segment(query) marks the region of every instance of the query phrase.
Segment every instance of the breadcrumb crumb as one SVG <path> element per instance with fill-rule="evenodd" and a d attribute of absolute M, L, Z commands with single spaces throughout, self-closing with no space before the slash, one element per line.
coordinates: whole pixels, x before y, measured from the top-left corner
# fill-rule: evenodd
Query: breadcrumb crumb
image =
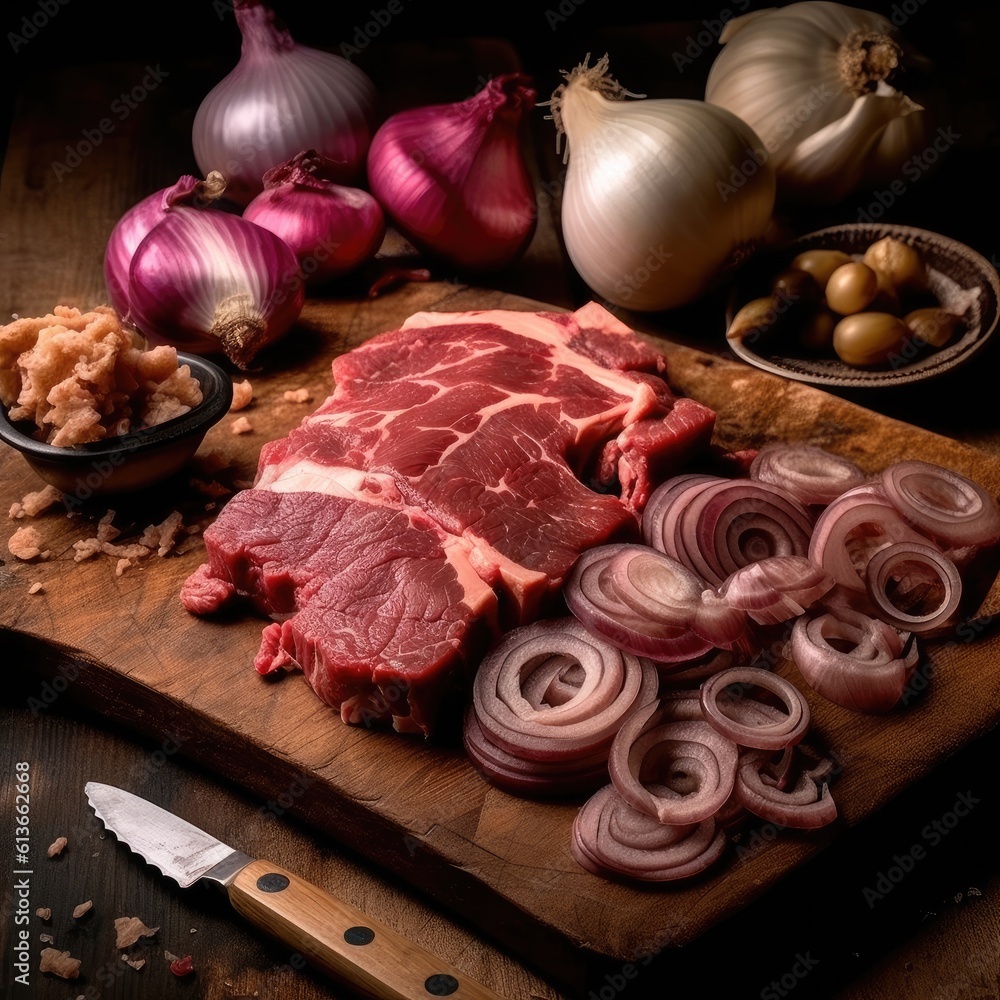
<path fill-rule="evenodd" d="M 68 844 L 68 841 L 66 837 L 59 837 L 47 848 L 47 856 L 51 858 L 61 854 Z"/>
<path fill-rule="evenodd" d="M 52 485 L 47 485 L 41 490 L 27 493 L 20 501 L 14 501 L 9 511 L 9 518 L 14 519 L 20 519 L 24 517 L 33 517 L 43 512 L 60 500 L 62 496 L 62 492 Z"/>
<path fill-rule="evenodd" d="M 254 427 L 244 415 L 235 419 L 231 426 L 231 430 L 234 435 L 240 435 L 252 432 Z"/>
<path fill-rule="evenodd" d="M 88 900 L 76 906 L 72 912 L 73 919 L 80 919 L 89 912 L 93 908 L 93 904 L 92 900 Z"/>
<path fill-rule="evenodd" d="M 72 958 L 69 951 L 60 951 L 55 948 L 49 947 L 42 949 L 40 956 L 39 972 L 44 974 L 50 972 L 64 979 L 75 979 L 79 977 L 81 960 Z"/>
<path fill-rule="evenodd" d="M 36 909 L 36 915 L 44 921 L 50 920 L 52 913 L 51 908 L 45 907 Z"/>
<path fill-rule="evenodd" d="M 306 388 L 300 388 L 293 390 L 285 390 L 282 397 L 285 401 L 297 403 L 308 403 L 312 398 L 310 391 Z"/>
<path fill-rule="evenodd" d="M 101 551 L 101 542 L 96 538 L 89 538 L 75 541 L 72 546 L 75 551 L 74 562 L 80 562 L 92 557 Z"/>
<path fill-rule="evenodd" d="M 9 552 L 16 558 L 23 561 L 29 561 L 37 559 L 44 560 L 49 558 L 52 552 L 42 549 L 42 536 L 38 529 L 32 526 L 25 526 L 16 530 L 7 543 Z"/>
<path fill-rule="evenodd" d="M 161 523 L 148 525 L 139 539 L 133 542 L 118 544 L 112 541 L 121 535 L 121 531 L 112 524 L 116 511 L 110 510 L 100 519 L 95 536 L 77 540 L 73 544 L 75 562 L 80 562 L 102 553 L 116 558 L 116 575 L 121 576 L 129 566 L 149 556 L 154 550 L 161 558 L 175 548 L 183 529 L 183 515 L 178 511 L 172 511 Z"/>
<path fill-rule="evenodd" d="M 230 408 L 230 412 L 238 411 L 244 409 L 252 401 L 253 395 L 253 387 L 249 380 L 244 379 L 242 382 L 233 382 L 233 398 Z"/>
<path fill-rule="evenodd" d="M 159 927 L 148 928 L 138 917 L 119 917 L 114 920 L 114 925 L 116 932 L 116 949 L 125 949 L 136 943 L 140 937 L 151 937 L 157 933 Z"/>
<path fill-rule="evenodd" d="M 121 531 L 113 525 L 113 521 L 116 515 L 116 511 L 110 508 L 102 517 L 98 523 L 96 535 L 97 539 L 101 542 L 109 542 L 120 536 Z"/>
<path fill-rule="evenodd" d="M 160 524 L 148 525 L 138 543 L 151 549 L 156 548 L 158 555 L 162 557 L 176 545 L 177 536 L 182 526 L 183 517 L 181 513 L 175 510 L 168 515 Z"/>
<path fill-rule="evenodd" d="M 41 582 L 35 581 L 29 586 L 28 591 L 28 595 L 34 595 L 45 592 L 43 586 Z"/>

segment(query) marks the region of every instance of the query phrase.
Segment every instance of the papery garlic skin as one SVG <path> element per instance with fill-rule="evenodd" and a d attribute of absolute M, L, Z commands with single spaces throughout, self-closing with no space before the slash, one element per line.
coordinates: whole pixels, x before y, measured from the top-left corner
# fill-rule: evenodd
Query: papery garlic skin
<path fill-rule="evenodd" d="M 705 99 L 738 115 L 756 131 L 772 160 L 777 175 L 779 199 L 833 205 L 861 186 L 897 177 L 905 161 L 927 143 L 929 116 L 920 105 L 891 85 L 904 67 L 922 65 L 925 61 L 905 44 L 892 24 L 879 14 L 824 0 L 805 1 L 732 19 L 720 37 L 724 45 L 709 70 Z"/>
<path fill-rule="evenodd" d="M 659 311 L 687 305 L 707 292 L 723 270 L 750 254 L 770 222 L 775 194 L 775 176 L 758 137 L 750 127 L 727 110 L 696 100 L 624 100 L 609 96 L 606 56 L 593 68 L 577 67 L 553 97 L 554 116 L 567 141 L 568 167 L 560 214 L 565 247 L 576 270 L 592 290 L 610 303 L 640 311 Z"/>

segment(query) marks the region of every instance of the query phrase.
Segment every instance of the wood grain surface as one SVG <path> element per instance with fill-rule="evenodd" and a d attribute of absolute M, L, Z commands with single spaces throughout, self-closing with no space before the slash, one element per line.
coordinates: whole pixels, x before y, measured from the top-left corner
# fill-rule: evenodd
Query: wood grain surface
<path fill-rule="evenodd" d="M 569 851 L 571 822 L 583 799 L 549 804 L 512 796 L 485 783 L 454 743 L 427 744 L 380 729 L 344 726 L 336 711 L 318 701 L 298 674 L 270 681 L 251 670 L 263 623 L 250 614 L 223 621 L 192 617 L 179 605 L 179 587 L 205 556 L 199 533 L 189 535 L 170 555 L 141 560 L 118 575 L 116 557 L 101 554 L 77 563 L 73 543 L 92 534 L 109 504 L 85 504 L 69 516 L 61 504 L 33 519 L 51 556 L 35 562 L 11 561 L 1 583 L 0 627 L 47 644 L 50 670 L 73 668 L 77 696 L 101 705 L 106 714 L 182 735 L 187 753 L 267 798 L 303 775 L 310 776 L 310 795 L 290 810 L 475 920 L 503 913 L 503 942 L 556 975 L 583 951 L 624 962 L 690 942 L 747 904 L 829 843 L 841 828 L 855 825 L 1000 718 L 1000 678 L 984 669 L 1000 649 L 987 628 L 969 627 L 973 642 L 927 643 L 918 677 L 934 675 L 925 695 L 885 719 L 859 715 L 809 695 L 815 731 L 842 764 L 834 792 L 841 816 L 836 826 L 809 836 L 783 835 L 753 851 L 731 853 L 711 875 L 692 884 L 650 888 L 608 882 L 580 870 Z M 198 456 L 214 473 L 188 469 L 167 487 L 131 498 L 113 508 L 122 543 L 177 508 L 190 526 L 207 524 L 219 506 L 192 485 L 191 478 L 236 485 L 250 481 L 259 444 L 285 434 L 312 407 L 283 401 L 285 390 L 307 387 L 315 406 L 330 391 L 330 359 L 419 311 L 550 308 L 504 293 L 450 284 L 413 283 L 373 302 L 314 300 L 304 310 L 295 339 L 254 379 L 255 401 L 243 414 L 255 428 L 249 435 L 233 435 L 233 413 L 211 430 Z M 666 350 L 670 383 L 719 410 L 717 442 L 734 449 L 785 439 L 808 439 L 852 458 L 869 472 L 908 456 L 948 465 L 999 492 L 1000 464 L 985 454 L 815 390 L 651 337 Z M 1 507 L 39 485 L 19 455 L 7 450 L 0 459 Z"/>
<path fill-rule="evenodd" d="M 294 676 L 270 685 L 247 668 L 262 624 L 248 618 L 220 625 L 186 618 L 175 603 L 178 581 L 201 560 L 197 534 L 167 558 L 116 575 L 108 559 L 73 564 L 71 547 L 107 508 L 91 506 L 69 518 L 54 510 L 39 520 L 55 554 L 47 563 L 20 565 L 7 558 L 0 572 L 3 656 L 26 674 L 6 689 L 3 720 L 16 728 L 3 758 L 11 767 L 24 753 L 40 763 L 40 830 L 73 832 L 80 849 L 40 873 L 38 903 L 71 900 L 79 887 L 100 902 L 104 921 L 138 894 L 166 924 L 159 940 L 180 954 L 191 925 L 215 942 L 193 984 L 114 977 L 101 996 L 236 996 L 325 997 L 332 993 L 288 955 L 229 925 L 221 900 L 172 892 L 123 849 L 109 850 L 73 795 L 86 779 L 119 781 L 197 819 L 202 807 L 235 846 L 259 849 L 419 939 L 503 995 L 555 997 L 552 981 L 571 991 L 662 995 L 666 975 L 690 989 L 710 974 L 732 996 L 759 996 L 796 966 L 800 953 L 819 958 L 822 972 L 796 980 L 796 997 L 996 996 L 1000 874 L 988 833 L 998 812 L 987 763 L 996 756 L 996 642 L 985 627 L 971 644 L 940 645 L 926 665 L 927 689 L 905 712 L 874 725 L 816 705 L 822 735 L 847 747 L 836 793 L 844 815 L 836 830 L 807 839 L 761 827 L 726 874 L 674 892 L 635 890 L 594 880 L 574 867 L 563 835 L 576 806 L 541 807 L 486 788 L 454 747 L 415 747 L 390 734 L 346 729 Z M 190 116 L 226 59 L 212 40 L 163 65 L 174 75 L 68 176 L 54 178 L 53 165 L 143 69 L 144 61 L 108 62 L 108 48 L 91 48 L 84 69 L 57 59 L 17 82 L 18 105 L 0 186 L 5 310 L 36 315 L 61 300 L 88 306 L 104 296 L 100 267 L 106 235 L 119 215 L 139 198 L 190 170 Z M 250 477 L 261 442 L 294 426 L 306 409 L 280 399 L 284 387 L 326 393 L 328 357 L 420 308 L 516 307 L 540 301 L 573 308 L 586 294 L 562 255 L 556 218 L 562 174 L 548 122 L 532 121 L 533 170 L 543 192 L 538 234 L 524 260 L 477 291 L 468 276 L 437 273 L 438 282 L 365 302 L 363 282 L 309 303 L 299 330 L 258 383 L 253 434 L 234 438 L 223 423 L 201 453 L 225 453 L 230 465 L 196 470 L 235 486 Z M 998 488 L 997 467 L 983 452 L 733 365 L 718 338 L 719 303 L 712 300 L 673 316 L 624 317 L 664 346 L 675 386 L 717 407 L 724 443 L 759 443 L 772 433 L 816 440 L 875 468 L 897 456 L 934 455 Z M 463 97 L 481 76 L 519 67 L 523 55 L 551 70 L 607 45 L 635 74 L 626 83 L 642 88 L 700 23 L 593 28 L 584 9 L 568 27 L 523 37 L 518 50 L 503 40 L 434 38 L 371 47 L 366 66 L 396 105 Z M 986 217 L 971 207 L 990 137 L 972 105 L 955 121 L 966 140 L 939 182 L 929 177 L 889 215 L 965 238 L 990 257 Z M 983 364 L 927 394 L 900 394 L 863 401 L 1000 453 L 996 410 L 977 411 L 995 351 Z M 862 894 L 968 790 L 982 803 L 908 878 L 870 906 Z M 138 530 L 176 507 L 191 525 L 209 523 L 208 498 L 183 478 L 155 496 L 117 505 L 117 524 Z M 77 926 L 58 912 L 55 938 L 96 957 L 101 923 Z M 0 469 L 4 500 L 36 485 L 18 456 L 8 452 Z M 77 995 L 73 985 L 46 978 L 35 986 L 45 1000 Z M 970 93 L 980 65 L 954 55 L 950 63 Z M 668 84 L 689 97 L 698 90 L 696 73 Z M 956 27 L 981 47 L 974 21 Z M 0 937 L 8 953 L 9 893 Z M 844 218 L 796 219 L 804 229 Z M 93 962 L 80 993 L 100 982 Z M 602 952 L 641 958 L 597 961 Z M 433 58 L 435 73 L 412 72 Z M 25 594 L 36 578 L 44 593 Z"/>

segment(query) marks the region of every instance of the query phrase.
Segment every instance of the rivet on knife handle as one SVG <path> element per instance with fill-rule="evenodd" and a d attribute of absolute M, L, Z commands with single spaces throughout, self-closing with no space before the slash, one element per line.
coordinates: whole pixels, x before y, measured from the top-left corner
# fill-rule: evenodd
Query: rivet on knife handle
<path fill-rule="evenodd" d="M 232 906 L 253 924 L 297 950 L 312 963 L 381 1000 L 420 1000 L 448 996 L 458 1000 L 499 1000 L 498 995 L 382 923 L 373 920 L 358 909 L 268 861 L 257 860 L 244 867 L 226 887 Z"/>

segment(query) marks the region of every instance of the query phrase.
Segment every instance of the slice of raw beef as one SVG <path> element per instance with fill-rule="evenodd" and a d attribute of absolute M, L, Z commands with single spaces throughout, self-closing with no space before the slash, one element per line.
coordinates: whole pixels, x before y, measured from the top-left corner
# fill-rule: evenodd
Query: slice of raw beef
<path fill-rule="evenodd" d="M 637 537 L 637 518 L 653 486 L 709 444 L 715 413 L 693 400 L 674 397 L 664 378 L 664 358 L 593 302 L 572 314 L 501 311 L 414 314 L 400 329 L 380 335 L 333 361 L 334 393 L 298 427 L 262 450 L 255 486 L 233 497 L 204 536 L 209 560 L 186 583 L 181 596 L 187 609 L 203 615 L 240 596 L 271 617 L 255 664 L 259 672 L 300 666 L 316 693 L 350 722 L 391 717 L 397 728 L 431 732 L 444 693 L 473 666 L 496 631 L 531 620 L 548 609 L 580 551 L 613 539 Z"/>

